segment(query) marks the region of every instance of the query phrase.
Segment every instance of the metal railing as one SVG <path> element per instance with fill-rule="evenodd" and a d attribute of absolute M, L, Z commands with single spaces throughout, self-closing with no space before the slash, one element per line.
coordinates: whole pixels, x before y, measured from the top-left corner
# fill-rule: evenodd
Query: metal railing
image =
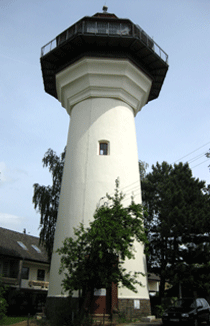
<path fill-rule="evenodd" d="M 164 62 L 168 63 L 168 56 L 165 51 L 162 50 L 158 44 L 154 42 L 152 38 L 151 38 L 137 25 L 135 25 L 130 22 L 110 22 L 99 20 L 90 19 L 90 20 L 87 19 L 80 21 L 69 28 L 55 38 L 51 41 L 41 48 L 41 58 L 47 54 L 66 41 L 72 37 L 77 34 L 85 34 L 104 35 L 108 35 L 112 36 L 117 35 L 121 37 L 133 37 L 137 38 L 142 41 L 145 45 L 154 51 Z"/>

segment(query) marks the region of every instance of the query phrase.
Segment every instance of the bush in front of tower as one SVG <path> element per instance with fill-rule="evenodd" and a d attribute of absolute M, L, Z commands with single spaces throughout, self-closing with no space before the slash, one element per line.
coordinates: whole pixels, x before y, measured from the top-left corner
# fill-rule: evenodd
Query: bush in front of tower
<path fill-rule="evenodd" d="M 70 297 L 73 295 L 73 291 L 78 291 L 79 295 L 79 310 L 81 315 L 85 315 L 85 312 L 90 313 L 94 298 L 94 289 L 102 289 L 100 288 L 110 289 L 113 283 L 117 285 L 121 284 L 131 290 L 137 292 L 136 285 L 142 285 L 139 279 L 140 272 L 131 273 L 125 269 L 124 264 L 125 259 L 135 259 L 134 246 L 134 242 L 137 241 L 146 244 L 147 240 L 144 227 L 144 210 L 141 204 L 135 204 L 133 197 L 129 206 L 123 207 L 123 200 L 125 196 L 119 191 L 119 181 L 117 178 L 114 196 L 106 195 L 106 201 L 96 209 L 93 222 L 90 222 L 89 227 L 85 228 L 82 222 L 74 231 L 75 237 L 66 238 L 63 243 L 63 247 L 57 250 L 61 258 L 60 274 L 64 272 L 64 277 L 62 283 L 63 289 L 68 292 Z"/>

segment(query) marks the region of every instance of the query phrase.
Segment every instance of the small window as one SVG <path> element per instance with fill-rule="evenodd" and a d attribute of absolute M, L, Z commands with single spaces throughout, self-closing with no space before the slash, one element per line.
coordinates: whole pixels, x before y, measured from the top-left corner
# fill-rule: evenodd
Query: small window
<path fill-rule="evenodd" d="M 2 276 L 4 277 L 13 278 L 17 278 L 19 270 L 19 264 L 17 260 L 12 260 L 8 259 L 10 260 L 5 260 L 3 261 L 2 272 Z"/>
<path fill-rule="evenodd" d="M 37 274 L 37 280 L 40 281 L 44 281 L 45 279 L 45 270 L 38 269 Z"/>
<path fill-rule="evenodd" d="M 29 267 L 23 267 L 22 269 L 21 278 L 27 280 L 29 279 Z"/>
<path fill-rule="evenodd" d="M 9 277 L 10 271 L 9 261 L 4 261 L 3 264 L 3 274 L 2 272 L 3 276 L 4 277 Z"/>
<path fill-rule="evenodd" d="M 24 250 L 28 250 L 26 246 L 20 241 L 17 241 L 17 242 Z"/>
<path fill-rule="evenodd" d="M 41 251 L 37 246 L 32 244 L 31 246 L 35 249 L 37 253 L 41 253 Z"/>
<path fill-rule="evenodd" d="M 99 155 L 108 155 L 109 153 L 109 143 L 106 141 L 102 141 L 100 142 L 99 143 Z"/>

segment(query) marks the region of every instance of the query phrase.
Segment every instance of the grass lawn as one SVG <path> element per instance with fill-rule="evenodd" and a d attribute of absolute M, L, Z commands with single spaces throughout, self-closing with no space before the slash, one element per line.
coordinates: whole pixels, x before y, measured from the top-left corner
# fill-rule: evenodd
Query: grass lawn
<path fill-rule="evenodd" d="M 0 320 L 0 325 L 6 325 L 4 326 L 8 325 L 12 325 L 14 324 L 28 319 L 28 317 L 26 316 L 24 317 L 7 317 L 3 320 Z"/>

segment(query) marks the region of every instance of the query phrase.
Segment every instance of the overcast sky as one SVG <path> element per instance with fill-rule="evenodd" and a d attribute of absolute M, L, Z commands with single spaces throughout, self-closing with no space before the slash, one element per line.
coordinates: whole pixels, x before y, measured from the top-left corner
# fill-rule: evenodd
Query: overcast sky
<path fill-rule="evenodd" d="M 108 11 L 115 14 L 120 18 L 127 18 L 142 28 L 169 56 L 169 69 L 159 97 L 145 106 L 136 118 L 136 124 L 139 159 L 146 162 L 150 165 L 165 161 L 171 163 L 182 161 L 188 161 L 195 177 L 210 183 L 209 162 L 204 155 L 210 147 L 210 64 L 210 0 L 202 0 L 88 0 L 0 0 L 0 108 L 1 112 L 0 131 L 0 226 L 22 232 L 24 228 L 32 235 L 39 235 L 39 214 L 34 211 L 32 200 L 34 183 L 47 185 L 51 183 L 50 175 L 47 169 L 42 167 L 42 159 L 47 149 L 51 148 L 59 154 L 63 151 L 66 144 L 69 121 L 68 115 L 57 100 L 44 92 L 40 63 L 40 57 L 41 47 L 50 41 L 64 30 L 85 16 L 91 16 L 97 12 L 101 12 L 104 4 L 108 5 Z"/>

